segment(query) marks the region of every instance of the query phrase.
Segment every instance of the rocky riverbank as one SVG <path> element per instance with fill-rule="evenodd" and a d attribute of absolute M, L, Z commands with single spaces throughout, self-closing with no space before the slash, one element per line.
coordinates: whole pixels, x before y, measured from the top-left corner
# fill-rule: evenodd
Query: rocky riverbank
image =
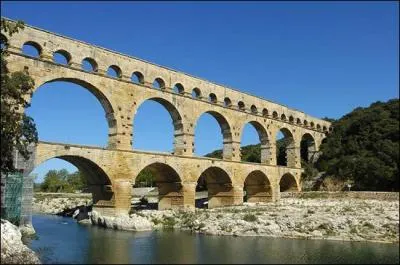
<path fill-rule="evenodd" d="M 236 206 L 212 209 L 199 209 L 186 211 L 180 210 L 135 210 L 129 216 L 113 217 L 105 217 L 94 211 L 87 213 L 88 208 L 77 216 L 80 223 L 97 225 L 112 229 L 135 231 L 146 231 L 158 229 L 176 229 L 187 230 L 198 233 L 213 235 L 258 236 L 315 239 L 345 240 L 364 241 L 391 242 L 399 242 L 399 200 L 364 199 L 345 196 L 341 197 L 326 198 L 325 194 L 304 193 L 304 196 L 282 198 L 279 203 L 246 203 L 242 206 Z M 81 205 L 91 205 L 91 195 L 83 194 L 78 195 L 64 194 L 51 195 L 47 194 L 35 194 L 34 203 L 34 210 L 41 213 L 58 214 L 69 211 L 70 215 Z"/>
<path fill-rule="evenodd" d="M 34 213 L 55 214 L 66 215 L 70 215 L 69 212 L 73 213 L 76 208 L 83 205 L 86 206 L 92 204 L 92 198 L 91 194 L 74 194 L 52 193 L 36 193 L 33 198 L 33 202 L 32 209 Z"/>
<path fill-rule="evenodd" d="M 1 264 L 41 264 L 39 259 L 35 252 L 30 249 L 25 245 L 23 243 L 21 239 L 22 237 L 21 233 L 18 227 L 10 223 L 9 221 L 1 219 Z"/>
<path fill-rule="evenodd" d="M 399 201 L 360 200 L 347 198 L 339 199 L 305 199 L 283 198 L 279 204 L 269 203 L 246 203 L 242 206 L 211 209 L 198 209 L 194 211 L 168 210 L 161 211 L 153 210 L 141 210 L 124 217 L 102 217 L 96 212 L 91 212 L 91 223 L 113 229 L 137 231 L 145 231 L 155 229 L 180 229 L 210 235 L 257 236 L 311 239 L 347 240 L 354 241 L 399 242 Z"/>

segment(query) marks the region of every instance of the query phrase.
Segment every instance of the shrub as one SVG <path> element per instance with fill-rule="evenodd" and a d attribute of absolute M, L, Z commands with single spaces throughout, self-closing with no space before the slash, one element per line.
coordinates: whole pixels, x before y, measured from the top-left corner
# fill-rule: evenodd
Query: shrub
<path fill-rule="evenodd" d="M 257 221 L 257 217 L 253 214 L 246 214 L 245 216 L 244 214 L 243 220 L 247 221 L 248 222 L 253 222 Z"/>

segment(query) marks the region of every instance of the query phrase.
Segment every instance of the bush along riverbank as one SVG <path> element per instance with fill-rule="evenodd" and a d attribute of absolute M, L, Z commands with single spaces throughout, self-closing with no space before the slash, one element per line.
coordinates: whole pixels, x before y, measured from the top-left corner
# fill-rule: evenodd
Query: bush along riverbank
<path fill-rule="evenodd" d="M 256 236 L 313 239 L 386 242 L 399 242 L 399 200 L 364 199 L 345 197 L 326 198 L 320 194 L 304 194 L 308 196 L 282 198 L 279 203 L 244 203 L 244 205 L 211 209 L 179 210 L 133 210 L 129 215 L 114 217 L 103 216 L 87 207 L 83 206 L 88 201 L 82 201 L 71 198 L 51 203 L 51 200 L 63 198 L 54 198 L 42 201 L 42 207 L 47 204 L 50 209 L 64 209 L 60 212 L 67 212 L 81 223 L 101 226 L 112 229 L 131 231 L 145 231 L 165 229 L 179 229 L 203 234 L 214 235 Z M 67 202 L 75 207 L 65 210 L 69 207 L 62 206 L 62 202 Z M 44 210 L 48 213 L 53 213 L 58 211 Z"/>

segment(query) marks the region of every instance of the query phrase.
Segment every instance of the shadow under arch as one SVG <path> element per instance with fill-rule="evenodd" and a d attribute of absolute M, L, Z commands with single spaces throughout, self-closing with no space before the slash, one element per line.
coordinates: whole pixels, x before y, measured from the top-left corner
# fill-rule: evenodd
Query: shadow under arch
<path fill-rule="evenodd" d="M 241 132 L 241 141 L 243 141 L 243 137 L 245 128 L 247 124 L 249 124 L 253 126 L 253 127 L 256 131 L 258 135 L 260 143 L 260 163 L 265 164 L 269 164 L 272 160 L 270 153 L 271 155 L 271 147 L 267 131 L 264 126 L 260 123 L 256 121 L 249 121 L 243 125 Z"/>
<path fill-rule="evenodd" d="M 277 158 L 277 165 L 282 166 L 291 167 L 295 167 L 296 163 L 296 156 L 295 143 L 294 138 L 292 132 L 288 129 L 284 127 L 282 127 L 279 131 L 283 134 L 283 138 L 279 140 L 277 140 L 277 149 L 276 154 Z M 281 141 L 280 143 L 278 142 Z"/>
<path fill-rule="evenodd" d="M 219 167 L 211 166 L 202 172 L 197 181 L 196 191 L 203 191 L 207 190 L 208 194 L 207 195 L 208 202 L 207 203 L 208 208 L 213 208 L 221 206 L 229 205 L 233 205 L 233 198 L 230 194 L 233 190 L 232 182 L 230 177 L 227 172 Z M 201 202 L 196 203 L 196 207 L 200 208 L 204 207 Z"/>
<path fill-rule="evenodd" d="M 144 177 L 150 177 L 155 184 L 158 189 L 158 210 L 184 207 L 183 187 L 181 178 L 175 169 L 168 165 L 163 163 L 158 162 L 154 162 L 144 167 L 137 175 L 134 180 L 134 184 L 137 184 Z"/>
<path fill-rule="evenodd" d="M 244 201 L 251 202 L 268 202 L 272 201 L 272 188 L 269 180 L 267 176 L 263 172 L 259 170 L 255 170 L 250 173 L 246 178 L 244 184 L 244 190 L 246 193 Z"/>
<path fill-rule="evenodd" d="M 143 100 L 138 105 L 137 109 L 139 109 L 145 102 L 150 101 L 156 102 L 163 106 L 168 112 L 169 113 L 171 117 L 174 130 L 174 136 L 173 143 L 174 149 L 172 153 L 172 154 L 181 155 L 185 154 L 188 150 L 187 151 L 184 147 L 184 135 L 183 137 L 184 128 L 181 115 L 177 108 L 169 101 L 166 99 L 158 97 L 151 97 Z M 135 122 L 135 117 L 133 117 L 133 122 Z M 133 115 L 136 116 L 137 112 Z"/>
<path fill-rule="evenodd" d="M 113 106 L 111 102 L 104 93 L 103 93 L 95 86 L 88 82 L 81 79 L 77 78 L 57 77 L 59 78 L 53 78 L 40 83 L 41 84 L 35 84 L 33 95 L 35 92 L 46 84 L 50 84 L 58 82 L 65 82 L 78 85 L 85 89 L 95 96 L 98 101 L 99 101 L 105 112 L 105 116 L 109 128 L 108 147 L 112 148 L 116 147 L 117 143 L 117 139 L 112 136 L 116 135 L 118 125 Z M 30 96 L 29 101 L 33 100 Z"/>
<path fill-rule="evenodd" d="M 312 162 L 310 163 L 316 162 L 316 161 L 318 158 L 316 147 L 315 139 L 314 138 L 311 134 L 307 133 L 303 134 L 303 135 L 301 139 L 300 146 L 300 151 L 301 159 L 305 161 L 306 162 Z"/>
<path fill-rule="evenodd" d="M 280 187 L 280 192 L 298 192 L 299 190 L 299 188 L 297 182 L 295 178 L 292 174 L 288 173 L 285 173 L 281 178 L 279 183 Z"/>
<path fill-rule="evenodd" d="M 110 178 L 102 168 L 90 159 L 81 156 L 73 155 L 57 155 L 55 156 L 47 157 L 35 163 L 35 168 L 49 160 L 55 158 L 61 159 L 70 163 L 76 167 L 85 177 L 87 181 L 88 187 L 88 191 L 92 193 L 93 204 L 97 206 L 104 205 L 110 205 L 113 195 L 111 188 L 112 183 Z"/>
<path fill-rule="evenodd" d="M 231 160 L 233 155 L 232 148 L 232 138 L 231 127 L 228 122 L 226 118 L 221 114 L 215 111 L 205 111 L 198 116 L 194 128 L 196 129 L 198 123 L 203 114 L 209 114 L 216 120 L 220 127 L 223 139 L 223 147 L 222 158 L 224 159 Z"/>

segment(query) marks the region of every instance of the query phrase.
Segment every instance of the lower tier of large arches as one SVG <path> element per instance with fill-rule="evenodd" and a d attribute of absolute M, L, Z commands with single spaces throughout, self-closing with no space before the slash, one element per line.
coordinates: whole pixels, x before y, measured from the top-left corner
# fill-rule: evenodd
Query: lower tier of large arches
<path fill-rule="evenodd" d="M 152 176 L 152 181 L 158 192 L 157 209 L 184 208 L 195 208 L 197 192 L 202 192 L 206 194 L 205 203 L 208 208 L 236 205 L 240 205 L 244 202 L 275 202 L 279 200 L 280 192 L 291 191 L 301 191 L 300 177 L 302 172 L 302 168 L 294 168 L 271 166 L 258 164 L 228 161 L 218 159 L 177 156 L 161 153 L 114 150 L 85 146 L 54 143 L 38 142 L 34 154 L 34 167 L 52 158 L 60 158 L 73 164 L 87 176 L 93 196 L 95 209 L 107 215 L 128 213 L 131 208 L 133 186 L 138 182 L 140 175 L 146 172 Z"/>

